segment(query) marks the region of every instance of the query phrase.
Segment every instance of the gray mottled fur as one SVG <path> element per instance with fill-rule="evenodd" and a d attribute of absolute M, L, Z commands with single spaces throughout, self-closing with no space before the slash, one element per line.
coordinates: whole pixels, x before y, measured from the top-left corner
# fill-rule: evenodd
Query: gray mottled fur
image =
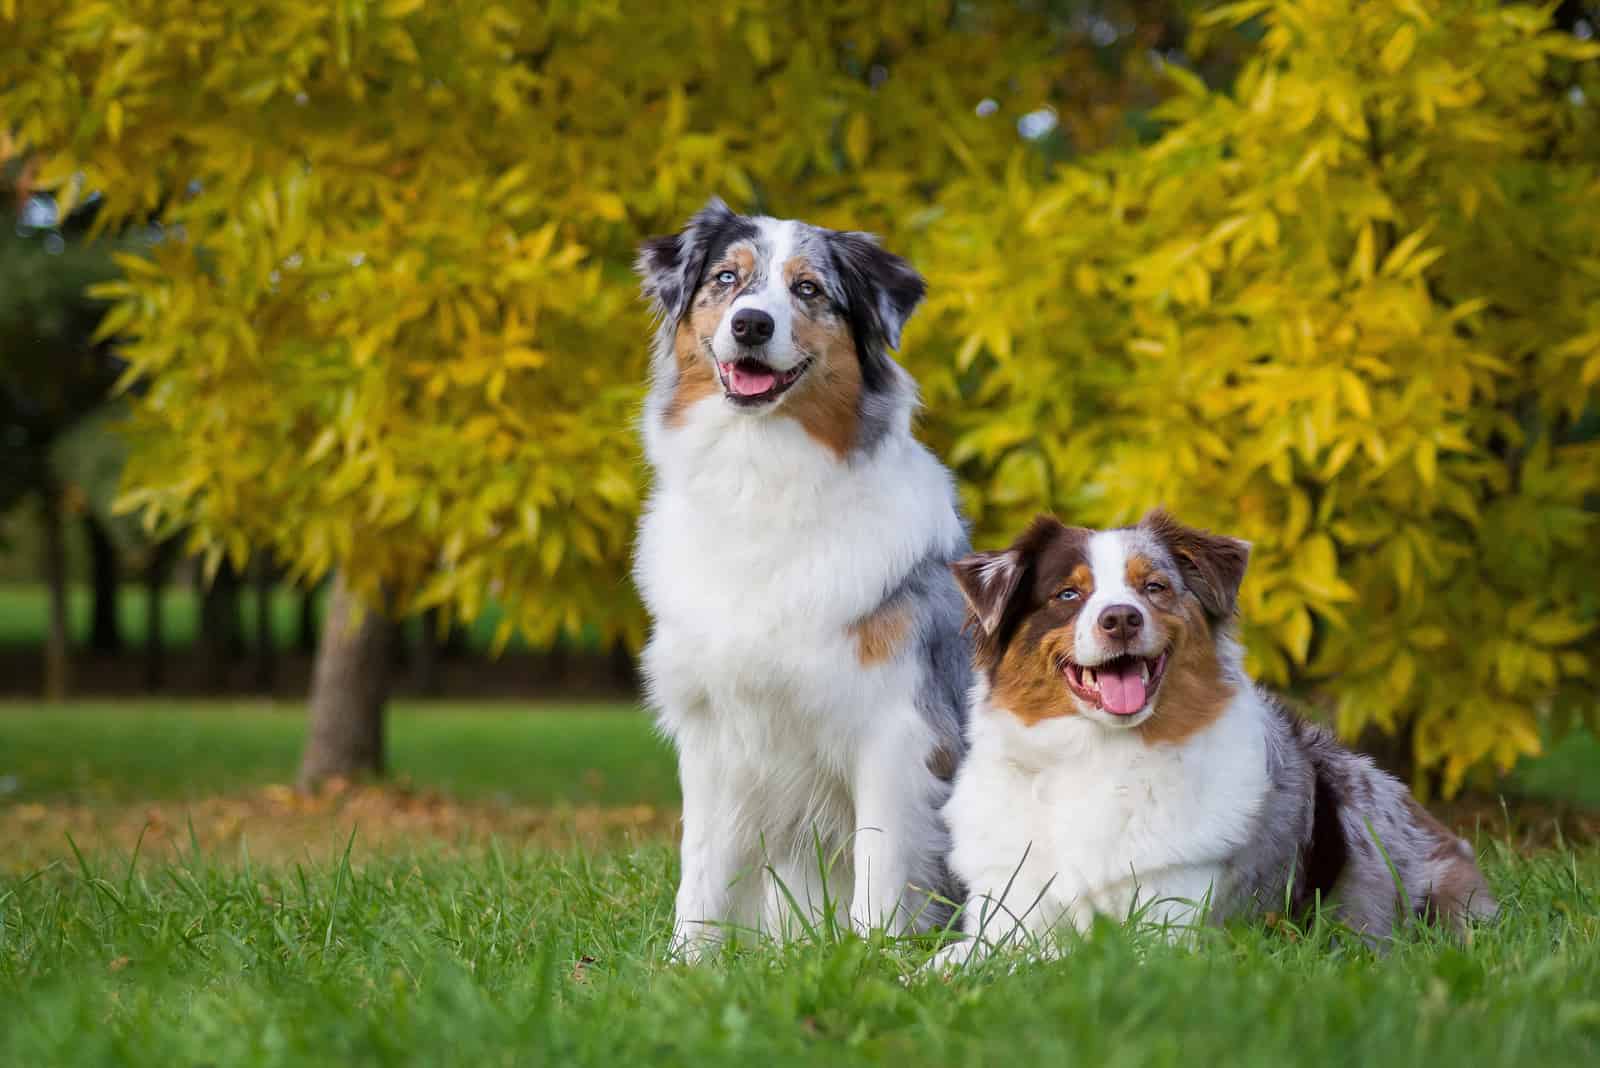
<path fill-rule="evenodd" d="M 948 797 L 953 777 L 966 751 L 967 698 L 972 678 L 972 643 L 964 625 L 966 606 L 948 568 L 950 562 L 968 553 L 969 546 L 965 538 L 944 552 L 928 552 L 886 595 L 875 612 L 904 606 L 913 621 L 909 637 L 921 674 L 917 687 L 917 709 L 932 728 L 937 743 L 929 767 L 943 784 L 935 803 L 941 811 Z M 966 894 L 948 867 L 948 832 L 945 841 L 927 855 L 928 869 L 914 874 L 911 882 L 932 890 L 941 901 L 931 907 L 930 923 L 940 925 L 948 920 L 951 908 L 943 902 L 959 905 Z"/>
<path fill-rule="evenodd" d="M 1267 720 L 1267 755 L 1271 788 L 1252 836 L 1236 855 L 1230 884 L 1224 888 L 1217 903 L 1221 915 L 1273 911 L 1304 917 L 1320 900 L 1326 913 L 1369 939 L 1381 939 L 1408 921 L 1428 917 L 1457 925 L 1469 918 L 1485 919 L 1494 916 L 1498 905 L 1476 865 L 1472 846 L 1447 830 L 1413 799 L 1403 784 L 1342 744 L 1325 728 L 1301 720 L 1263 692 L 1272 711 Z"/>

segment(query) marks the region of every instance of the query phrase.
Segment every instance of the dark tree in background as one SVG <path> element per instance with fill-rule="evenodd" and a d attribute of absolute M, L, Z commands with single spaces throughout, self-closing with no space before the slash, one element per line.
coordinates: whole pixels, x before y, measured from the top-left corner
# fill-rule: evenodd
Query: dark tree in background
<path fill-rule="evenodd" d="M 68 685 L 67 590 L 67 520 L 72 488 L 61 473 L 57 449 L 69 433 L 104 405 L 122 366 L 109 347 L 93 337 L 105 306 L 87 295 L 88 287 L 116 275 L 105 244 L 88 240 L 84 234 L 93 206 L 66 220 L 30 219 L 28 211 L 49 210 L 46 203 L 30 198 L 25 167 L 12 163 L 0 181 L 0 204 L 6 223 L 0 230 L 0 437 L 7 461 L 0 467 L 0 509 L 8 509 L 29 498 L 37 506 L 43 539 L 44 579 L 51 593 L 46 653 L 45 694 L 55 700 L 65 695 Z M 114 641 L 115 620 L 97 618 L 97 638 Z"/>

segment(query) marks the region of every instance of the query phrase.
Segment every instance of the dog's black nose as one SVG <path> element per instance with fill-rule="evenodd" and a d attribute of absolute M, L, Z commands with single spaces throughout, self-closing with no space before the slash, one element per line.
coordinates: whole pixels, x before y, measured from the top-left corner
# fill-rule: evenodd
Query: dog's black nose
<path fill-rule="evenodd" d="M 1128 640 L 1137 634 L 1143 623 L 1143 617 L 1139 609 L 1131 605 L 1122 604 L 1109 606 L 1102 611 L 1098 619 L 1099 627 L 1113 637 L 1122 640 Z"/>
<path fill-rule="evenodd" d="M 775 327 L 774 320 L 768 313 L 752 308 L 744 308 L 734 314 L 731 323 L 731 330 L 736 341 L 741 345 L 756 346 L 764 344 L 772 337 Z"/>

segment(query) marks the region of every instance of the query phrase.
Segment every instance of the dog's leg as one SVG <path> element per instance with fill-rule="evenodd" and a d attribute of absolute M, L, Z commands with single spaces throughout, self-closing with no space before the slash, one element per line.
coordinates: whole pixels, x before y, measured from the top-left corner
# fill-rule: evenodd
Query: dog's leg
<path fill-rule="evenodd" d="M 683 834 L 681 852 L 681 875 L 675 906 L 672 954 L 690 962 L 699 960 L 723 940 L 730 925 L 751 924 L 755 918 L 746 907 L 760 881 L 757 865 L 759 859 L 740 823 L 738 798 L 730 777 L 709 748 L 685 744 L 678 755 L 683 799 Z"/>
<path fill-rule="evenodd" d="M 925 747 L 913 730 L 889 728 L 867 738 L 858 755 L 852 786 L 856 813 L 853 849 L 854 888 L 850 911 L 852 925 L 863 932 L 879 926 L 896 933 L 927 928 L 933 919 L 928 892 L 944 837 L 935 802 L 941 785 L 916 755 Z M 909 713 L 900 722 L 917 722 Z"/>

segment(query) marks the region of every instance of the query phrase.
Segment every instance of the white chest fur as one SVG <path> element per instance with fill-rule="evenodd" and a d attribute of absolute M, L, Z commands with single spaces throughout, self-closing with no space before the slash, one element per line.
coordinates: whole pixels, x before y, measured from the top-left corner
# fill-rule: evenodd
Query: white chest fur
<path fill-rule="evenodd" d="M 971 748 L 945 812 L 955 843 L 951 866 L 975 894 L 968 908 L 969 923 L 984 907 L 979 895 L 1005 900 L 984 934 L 991 941 L 1027 912 L 1023 927 L 1037 933 L 1064 922 L 1082 929 L 1097 911 L 1121 920 L 1138 910 L 1147 921 L 1190 921 L 1252 832 L 1268 787 L 1262 705 L 1252 692 L 1240 695 L 1214 724 L 1179 744 L 1148 745 L 1133 732 L 1111 730 L 1074 715 L 1027 726 L 977 692 L 972 707 Z"/>
<path fill-rule="evenodd" d="M 856 661 L 846 628 L 878 606 L 885 594 L 925 555 L 959 543 L 963 533 L 952 505 L 948 476 L 908 432 L 889 436 L 873 453 L 842 462 L 787 418 L 753 418 L 714 402 L 703 406 L 677 433 L 653 435 L 650 445 L 658 479 L 639 532 L 635 577 L 657 626 L 646 666 L 663 699 L 664 724 L 673 731 L 674 706 L 776 704 L 810 712 L 863 695 L 853 692 L 884 673 L 851 671 Z"/>

